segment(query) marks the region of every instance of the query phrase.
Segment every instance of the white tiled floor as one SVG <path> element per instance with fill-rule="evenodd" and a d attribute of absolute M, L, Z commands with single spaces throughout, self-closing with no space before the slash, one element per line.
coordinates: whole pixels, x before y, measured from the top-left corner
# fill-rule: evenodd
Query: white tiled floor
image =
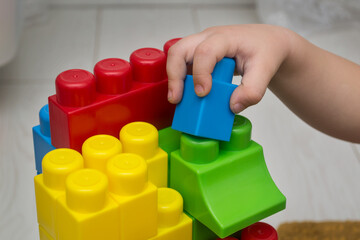
<path fill-rule="evenodd" d="M 0 74 L 2 78 L 11 83 L 18 82 L 37 82 L 42 83 L 46 82 L 51 83 L 50 79 L 52 79 L 60 72 L 70 68 L 84 68 L 88 69 L 92 67 L 94 55 L 96 20 L 97 11 L 94 9 L 87 9 L 83 10 L 49 10 L 49 17 L 47 21 L 38 25 L 33 25 L 24 31 L 23 38 L 17 58 L 7 67 L 0 69 Z"/>
<path fill-rule="evenodd" d="M 130 8 L 124 9 L 118 8 L 101 10 L 101 19 L 100 24 L 98 53 L 95 60 L 100 60 L 105 58 L 117 56 L 125 59 L 129 59 L 130 54 L 137 49 L 145 47 L 153 47 L 161 49 L 166 41 L 176 37 L 179 37 L 195 33 L 193 21 L 193 15 L 191 9 L 187 8 L 174 9 L 144 8 L 136 9 Z"/>
<path fill-rule="evenodd" d="M 38 110 L 47 102 L 47 96 L 54 94 L 54 79 L 62 70 L 70 68 L 84 68 L 91 71 L 95 62 L 100 59 L 113 56 L 128 59 L 131 52 L 141 47 L 154 47 L 161 48 L 163 43 L 170 38 L 182 36 L 196 32 L 213 25 L 248 23 L 258 22 L 254 9 L 248 6 L 244 8 L 228 7 L 185 6 L 175 8 L 158 6 L 154 8 L 110 7 L 65 8 L 57 7 L 50 10 L 47 22 L 29 27 L 24 33 L 18 57 L 10 64 L 0 69 L 0 217 L 0 239 L 38 239 L 35 204 L 32 178 L 35 172 L 31 131 L 31 127 L 38 124 L 37 119 Z M 275 181 L 288 199 L 286 210 L 266 220 L 275 226 L 287 220 L 360 219 L 360 193 L 358 186 L 360 179 L 360 147 L 325 136 L 306 125 L 288 110 L 269 90 L 263 101 L 243 113 L 253 122 L 253 138 L 263 146 L 269 170 Z M 360 54 L 359 50 L 360 34 L 354 25 L 316 33 L 308 39 L 321 46 L 360 64 Z"/>

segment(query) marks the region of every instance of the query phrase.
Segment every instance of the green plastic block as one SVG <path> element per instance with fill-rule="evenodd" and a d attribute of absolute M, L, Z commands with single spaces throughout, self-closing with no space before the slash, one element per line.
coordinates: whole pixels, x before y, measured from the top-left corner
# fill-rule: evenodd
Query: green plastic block
<path fill-rule="evenodd" d="M 175 151 L 175 150 L 179 149 L 180 145 L 180 140 L 181 132 L 178 131 L 171 128 L 172 127 L 169 127 L 159 130 L 159 147 L 169 154 L 170 157 L 171 152 Z"/>
<path fill-rule="evenodd" d="M 165 151 L 168 155 L 168 174 L 170 171 L 170 160 L 171 152 L 172 152 L 180 148 L 180 142 L 181 132 L 175 130 L 170 127 L 159 130 L 159 147 Z M 170 184 L 170 179 L 168 175 L 168 187 Z"/>
<path fill-rule="evenodd" d="M 193 221 L 192 236 L 192 240 L 214 240 L 218 238 L 218 236 L 208 228 L 188 213 L 185 210 L 185 214 L 187 214 Z"/>
<path fill-rule="evenodd" d="M 184 209 L 208 228 L 222 238 L 228 236 L 285 208 L 286 200 L 273 181 L 269 173 L 264 159 L 262 147 L 251 139 L 251 122 L 243 116 L 236 116 L 230 141 L 224 142 L 182 134 L 180 142 L 180 149 L 171 153 L 170 186 L 180 192 L 184 199 Z"/>

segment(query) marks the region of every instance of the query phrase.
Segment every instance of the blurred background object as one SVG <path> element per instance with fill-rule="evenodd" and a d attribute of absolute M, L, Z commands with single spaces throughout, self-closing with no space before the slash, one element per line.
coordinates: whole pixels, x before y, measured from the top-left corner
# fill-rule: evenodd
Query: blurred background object
<path fill-rule="evenodd" d="M 348 24 L 360 24 L 360 0 L 256 0 L 258 14 L 261 21 L 268 24 L 279 25 L 293 30 L 304 36 L 306 36 L 317 31 Z"/>
<path fill-rule="evenodd" d="M 20 23 L 22 22 L 21 18 L 20 5 L 20 1 L 12 0 L 2 0 L 0 3 L 0 62 L 0 66 L 10 61 L 15 55 L 19 39 L 20 30 L 21 28 Z"/>
<path fill-rule="evenodd" d="M 0 3 L 0 67 L 13 59 L 17 51 L 23 27 L 42 20 L 46 15 L 47 4 L 47 0 L 1 0 Z"/>

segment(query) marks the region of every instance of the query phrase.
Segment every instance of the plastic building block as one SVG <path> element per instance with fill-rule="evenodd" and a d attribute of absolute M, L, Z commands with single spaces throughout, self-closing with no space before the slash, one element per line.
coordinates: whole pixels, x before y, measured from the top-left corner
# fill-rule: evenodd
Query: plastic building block
<path fill-rule="evenodd" d="M 208 228 L 192 216 L 189 213 L 185 212 L 192 220 L 193 222 L 193 231 L 192 240 L 213 240 L 217 239 L 218 236 Z"/>
<path fill-rule="evenodd" d="M 157 187 L 148 181 L 147 163 L 141 156 L 130 153 L 120 153 L 115 155 L 108 160 L 106 166 L 106 175 L 99 170 L 88 168 L 83 168 L 84 164 L 83 157 L 77 151 L 70 149 L 55 149 L 47 154 L 43 161 L 43 174 L 35 176 L 35 191 L 41 239 L 48 239 L 47 235 L 54 239 L 92 240 L 99 239 L 141 240 L 156 236 L 158 229 L 158 198 Z M 181 228 L 188 229 L 185 219 L 175 226 L 175 224 L 164 230 L 164 234 L 171 234 Z M 99 146 L 97 141 L 95 146 Z"/>
<path fill-rule="evenodd" d="M 121 129 L 120 134 L 120 140 L 123 146 L 123 151 L 126 153 L 133 153 L 139 155 L 145 159 L 147 163 L 148 169 L 149 181 L 154 184 L 158 187 L 167 187 L 168 175 L 168 156 L 166 152 L 159 148 L 158 141 L 158 132 L 156 128 L 152 125 L 148 123 L 144 122 L 133 122 L 126 125 Z"/>
<path fill-rule="evenodd" d="M 56 149 L 46 154 L 42 162 L 43 170 L 42 174 L 35 176 L 34 180 L 35 184 L 35 190 L 37 211 L 38 223 L 45 230 L 42 232 L 48 233 L 51 237 L 55 239 L 55 203 L 58 198 L 65 193 L 65 181 L 67 176 L 71 173 L 82 168 L 83 168 L 83 157 L 77 151 L 69 149 Z"/>
<path fill-rule="evenodd" d="M 216 240 L 238 240 L 238 238 L 232 237 L 228 237 L 224 238 L 219 238 Z"/>
<path fill-rule="evenodd" d="M 107 161 L 112 157 L 122 152 L 122 145 L 119 139 L 109 135 L 96 135 L 87 139 L 84 143 L 82 147 L 82 153 L 84 160 L 84 164 L 86 168 L 96 169 L 106 174 Z"/>
<path fill-rule="evenodd" d="M 32 130 L 33 132 L 33 139 L 34 147 L 35 159 L 37 174 L 43 173 L 42 172 L 42 167 L 41 163 L 44 156 L 49 152 L 55 148 L 51 143 L 50 129 L 49 114 L 48 106 L 46 103 L 46 105 L 42 107 L 39 113 L 39 115 L 40 125 L 35 126 Z"/>
<path fill-rule="evenodd" d="M 171 128 L 172 127 L 167 127 L 169 128 L 166 128 L 159 130 L 159 147 L 169 154 L 169 158 L 171 153 L 172 152 L 180 148 L 180 140 L 181 132 L 178 131 Z"/>
<path fill-rule="evenodd" d="M 276 186 L 267 169 L 261 146 L 250 139 L 251 133 L 251 122 L 244 117 L 236 116 L 230 141 L 226 142 L 200 138 L 184 134 L 181 137 L 180 150 L 171 153 L 170 187 L 178 191 L 184 197 L 184 209 L 220 237 L 226 237 L 252 224 L 285 208 L 286 199 Z"/>
<path fill-rule="evenodd" d="M 108 161 L 107 169 L 109 180 L 109 185 L 111 196 L 119 205 L 120 223 L 118 227 L 120 230 L 120 239 L 125 240 L 137 240 L 146 239 L 156 235 L 157 233 L 157 188 L 147 180 L 147 166 L 146 162 L 141 156 L 130 153 L 123 153 L 115 156 Z"/>
<path fill-rule="evenodd" d="M 150 240 L 192 240 L 192 221 L 183 211 L 183 200 L 180 194 L 176 191 L 172 189 L 168 188 L 159 188 L 158 191 L 158 234 L 154 237 L 150 238 Z"/>
<path fill-rule="evenodd" d="M 242 230 L 241 235 L 241 240 L 278 240 L 278 235 L 275 229 L 270 225 L 266 223 L 262 222 L 258 222 Z"/>
<path fill-rule="evenodd" d="M 108 190 L 108 180 L 105 174 L 95 169 L 82 169 L 70 174 L 66 180 L 66 194 L 61 196 L 57 199 L 55 227 L 56 231 L 56 239 L 61 240 L 67 240 L 71 239 L 82 240 L 96 240 L 100 239 L 119 240 L 119 207 L 114 200 L 109 197 Z"/>
<path fill-rule="evenodd" d="M 171 152 L 172 152 L 180 148 L 180 140 L 181 132 L 178 131 L 171 128 L 171 127 L 167 127 L 169 128 L 166 128 L 159 130 L 159 147 L 165 151 L 167 153 L 168 157 L 168 173 L 170 170 L 170 160 Z M 170 184 L 170 179 L 168 176 L 168 187 Z"/>
<path fill-rule="evenodd" d="M 182 38 L 175 38 L 173 39 L 172 39 L 166 42 L 163 47 L 163 50 L 166 55 L 168 55 L 168 51 L 170 47 L 180 40 Z"/>
<path fill-rule="evenodd" d="M 176 108 L 172 124 L 173 129 L 193 135 L 208 138 L 226 141 L 229 141 L 235 114 L 231 112 L 229 105 L 231 95 L 237 86 L 231 83 L 235 67 L 235 62 L 233 59 L 225 58 L 216 64 L 216 65 L 212 74 L 212 88 L 209 94 L 204 97 L 198 97 L 195 93 L 193 79 L 191 75 L 187 75 L 184 84 L 183 98 Z"/>
<path fill-rule="evenodd" d="M 40 225 L 39 227 L 39 231 L 40 239 L 43 240 L 54 240 L 54 238 L 52 238 Z"/>
<path fill-rule="evenodd" d="M 144 121 L 153 124 L 158 130 L 170 126 L 175 108 L 167 99 L 166 55 L 162 51 L 151 48 L 145 48 L 134 51 L 130 57 L 130 63 L 120 59 L 106 59 L 97 63 L 94 69 L 94 75 L 84 70 L 74 69 L 63 72 L 56 79 L 56 95 L 49 96 L 49 104 L 52 144 L 57 148 L 66 147 L 81 151 L 81 146 L 86 139 L 96 134 L 105 134 L 117 137 L 121 128 L 128 123 L 136 121 Z"/>

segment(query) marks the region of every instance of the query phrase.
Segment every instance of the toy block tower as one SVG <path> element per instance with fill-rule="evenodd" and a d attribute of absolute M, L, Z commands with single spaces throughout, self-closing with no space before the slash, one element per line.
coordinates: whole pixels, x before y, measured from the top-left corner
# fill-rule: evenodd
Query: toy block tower
<path fill-rule="evenodd" d="M 272 180 L 266 166 L 261 146 L 251 139 L 251 122 L 244 117 L 234 115 L 228 106 L 231 94 L 236 86 L 231 84 L 235 63 L 233 59 L 224 59 L 217 64 L 213 73 L 213 89 L 207 97 L 200 98 L 195 95 L 192 77 L 187 75 L 182 103 L 178 105 L 174 117 L 175 106 L 167 102 L 166 52 L 178 39 L 173 39 L 164 44 L 164 52 L 153 48 L 144 48 L 131 53 L 130 62 L 114 58 L 99 61 L 94 68 L 94 74 L 84 70 L 74 69 L 63 72 L 56 79 L 56 94 L 49 97 L 49 109 L 45 106 L 40 112 L 40 125 L 33 128 L 35 153 L 38 175 L 34 178 L 40 240 L 93 240 L 97 239 L 122 240 L 214 240 L 220 237 L 230 240 L 277 240 L 276 230 L 265 224 L 256 222 L 285 208 L 285 198 Z M 173 126 L 176 130 L 169 127 L 174 115 Z"/>

